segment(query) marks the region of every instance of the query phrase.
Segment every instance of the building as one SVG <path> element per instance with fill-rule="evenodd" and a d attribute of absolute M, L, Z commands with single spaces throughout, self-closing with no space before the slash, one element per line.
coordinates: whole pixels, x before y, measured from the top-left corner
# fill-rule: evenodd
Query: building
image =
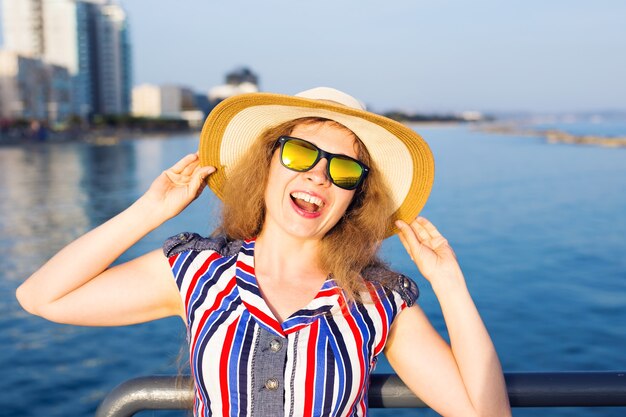
<path fill-rule="evenodd" d="M 16 51 L 25 56 L 42 57 L 44 52 L 43 15 L 43 0 L 2 0 L 3 12 L 3 22 L 4 48 L 11 50 Z"/>
<path fill-rule="evenodd" d="M 97 96 L 94 105 L 96 114 L 128 114 L 131 109 L 131 93 L 132 87 L 130 46 L 126 14 L 120 6 L 112 3 L 101 5 L 99 12 L 96 16 L 96 35 L 97 45 L 96 49 L 97 57 Z"/>
<path fill-rule="evenodd" d="M 0 117 L 6 119 L 25 119 L 45 121 L 54 123 L 65 120 L 70 115 L 71 107 L 71 78 L 66 68 L 45 63 L 40 59 L 22 55 L 6 50 L 0 50 Z"/>
<path fill-rule="evenodd" d="M 245 67 L 241 67 L 229 72 L 226 76 L 226 84 L 233 85 L 240 85 L 246 83 L 252 84 L 258 87 L 259 83 L 259 79 L 257 75 L 250 70 L 249 68 Z"/>
<path fill-rule="evenodd" d="M 92 39 L 93 14 L 97 12 L 97 5 L 88 2 L 69 0 L 26 0 L 33 3 L 42 2 L 44 50 L 42 58 L 47 62 L 66 67 L 71 75 L 73 83 L 73 105 L 72 112 L 84 117 L 96 111 L 94 104 L 97 86 L 95 78 L 96 68 L 95 43 Z"/>
<path fill-rule="evenodd" d="M 210 89 L 208 93 L 208 97 L 211 108 L 213 107 L 223 100 L 229 97 L 240 94 L 257 92 L 259 91 L 258 82 L 258 76 L 246 67 L 236 69 L 226 74 L 226 84 L 216 86 Z"/>
<path fill-rule="evenodd" d="M 166 118 L 178 118 L 182 110 L 182 88 L 170 85 L 162 86 L 143 84 L 133 88 L 132 93 L 132 114 L 141 117 Z"/>
<path fill-rule="evenodd" d="M 23 55 L 39 58 L 48 63 L 66 67 L 72 78 L 72 113 L 85 117 L 95 114 L 121 114 L 128 113 L 130 109 L 131 63 L 126 16 L 122 8 L 111 0 L 3 0 L 3 23 L 5 44 L 6 48 Z"/>
<path fill-rule="evenodd" d="M 134 87 L 132 91 L 132 114 L 139 117 L 162 118 L 177 119 L 186 120 L 189 126 L 193 128 L 197 128 L 201 127 L 206 115 L 197 105 L 194 92 L 190 89 L 173 85 L 163 85 L 161 86 L 146 84 Z"/>
<path fill-rule="evenodd" d="M 47 119 L 51 124 L 67 121 L 70 116 L 74 114 L 72 106 L 72 79 L 66 67 L 44 63 L 45 79 L 45 91 Z"/>

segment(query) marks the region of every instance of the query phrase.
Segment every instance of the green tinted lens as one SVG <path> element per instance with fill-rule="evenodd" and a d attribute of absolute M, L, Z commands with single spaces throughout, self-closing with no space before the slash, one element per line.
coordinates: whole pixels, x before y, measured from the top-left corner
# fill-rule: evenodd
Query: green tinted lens
<path fill-rule="evenodd" d="M 354 159 L 343 158 L 339 156 L 336 156 L 331 159 L 329 167 L 329 172 L 333 183 L 342 188 L 350 189 L 355 187 L 357 185 L 363 174 L 363 168 Z"/>
<path fill-rule="evenodd" d="M 284 165 L 290 169 L 297 171 L 307 171 L 313 166 L 318 156 L 318 150 L 312 145 L 308 143 L 295 140 L 288 140 L 283 145 L 281 157 Z"/>

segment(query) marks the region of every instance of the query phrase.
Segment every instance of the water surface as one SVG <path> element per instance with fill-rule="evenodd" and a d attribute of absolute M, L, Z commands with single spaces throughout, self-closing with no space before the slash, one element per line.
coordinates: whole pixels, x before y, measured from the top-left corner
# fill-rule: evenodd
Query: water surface
<path fill-rule="evenodd" d="M 415 127 L 430 144 L 436 159 L 436 178 L 433 192 L 423 214 L 437 225 L 454 246 L 476 302 L 496 344 L 505 372 L 537 371 L 626 370 L 626 150 L 546 143 L 542 139 L 488 134 L 461 127 Z M 58 325 L 29 315 L 20 309 L 13 296 L 16 287 L 48 258 L 74 238 L 118 213 L 138 198 L 161 171 L 198 146 L 194 135 L 164 139 L 150 138 L 124 141 L 110 147 L 84 143 L 38 144 L 0 148 L 0 251 L 0 362 L 0 408 L 6 416 L 91 416 L 104 395 L 123 380 L 143 375 L 176 373 L 185 336 L 181 320 L 173 318 L 134 326 L 111 328 L 93 328 Z M 185 230 L 208 234 L 216 224 L 219 204 L 208 192 L 183 213 L 143 239 L 120 260 L 124 261 L 159 246 L 166 237 Z M 383 256 L 398 270 L 414 278 L 422 290 L 420 302 L 436 327 L 445 334 L 440 311 L 428 283 L 419 275 L 395 237 L 384 243 Z M 597 409 L 514 409 L 515 416 L 623 416 L 625 409 L 601 408 Z M 425 410 L 372 410 L 374 416 L 435 415 Z M 392 372 L 385 362 L 380 361 L 377 371 Z M 168 411 L 141 415 L 174 415 Z"/>

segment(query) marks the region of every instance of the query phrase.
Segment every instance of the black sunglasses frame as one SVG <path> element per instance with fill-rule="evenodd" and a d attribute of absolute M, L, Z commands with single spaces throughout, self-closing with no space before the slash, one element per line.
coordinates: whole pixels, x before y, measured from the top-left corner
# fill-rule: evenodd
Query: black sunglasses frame
<path fill-rule="evenodd" d="M 323 158 L 327 159 L 326 170 L 327 177 L 337 187 L 347 190 L 353 190 L 359 187 L 365 179 L 369 171 L 369 167 L 357 159 L 341 154 L 335 154 L 325 151 L 309 141 L 299 138 L 287 136 L 280 136 L 275 144 L 280 145 L 280 153 L 279 158 L 282 165 L 288 169 L 297 172 L 307 172 L 317 165 L 318 162 Z M 317 157 L 308 169 L 302 170 L 297 170 L 287 166 L 283 163 L 283 159 L 282 155 L 285 144 L 290 141 L 303 142 L 317 150 Z M 355 185 L 351 187 L 342 186 L 336 183 L 330 172 L 330 161 L 337 157 L 344 159 L 348 159 L 354 161 L 361 167 L 362 171 L 361 175 Z"/>

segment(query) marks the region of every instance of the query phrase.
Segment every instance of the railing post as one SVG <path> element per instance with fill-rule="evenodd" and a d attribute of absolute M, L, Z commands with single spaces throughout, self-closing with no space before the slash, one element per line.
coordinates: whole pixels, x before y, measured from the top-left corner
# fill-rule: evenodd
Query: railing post
<path fill-rule="evenodd" d="M 190 377 L 158 376 L 136 378 L 126 381 L 114 388 L 104 399 L 96 411 L 96 417 L 131 417 L 139 411 L 165 409 L 173 410 L 182 409 L 192 409 L 194 394 L 190 386 Z"/>

